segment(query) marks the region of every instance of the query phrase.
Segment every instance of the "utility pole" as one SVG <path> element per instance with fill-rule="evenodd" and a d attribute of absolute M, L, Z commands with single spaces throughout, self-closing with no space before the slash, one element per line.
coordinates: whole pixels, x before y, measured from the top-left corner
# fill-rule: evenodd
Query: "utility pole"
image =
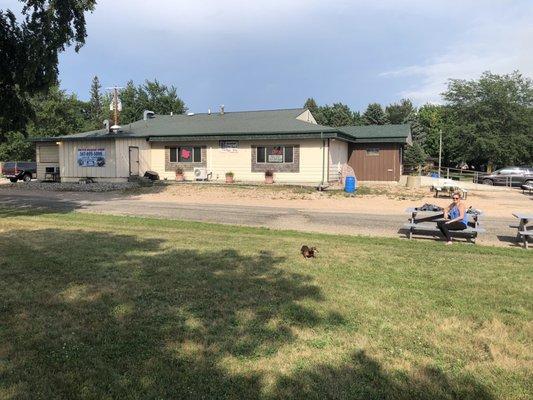
<path fill-rule="evenodd" d="M 110 108 L 114 113 L 114 125 L 110 129 L 116 132 L 121 128 L 118 124 L 119 116 L 119 112 L 122 111 L 122 105 L 120 100 L 118 96 L 119 90 L 123 88 L 121 87 L 116 86 L 112 87 L 105 88 L 108 90 L 113 90 L 113 97 L 111 105 L 110 103 Z"/>
<path fill-rule="evenodd" d="M 441 169 L 442 151 L 442 129 L 440 129 L 439 132 L 439 154 L 438 167 L 438 171 L 439 179 L 441 176 Z"/>

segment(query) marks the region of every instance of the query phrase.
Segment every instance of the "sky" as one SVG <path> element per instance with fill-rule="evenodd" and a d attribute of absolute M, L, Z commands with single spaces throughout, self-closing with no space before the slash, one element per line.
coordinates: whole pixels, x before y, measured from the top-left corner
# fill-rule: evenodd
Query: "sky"
<path fill-rule="evenodd" d="M 224 103 L 226 111 L 269 109 L 301 107 L 308 97 L 313 97 L 319 105 L 341 102 L 356 110 L 364 110 L 369 103 L 378 102 L 384 105 L 409 97 L 416 105 L 439 103 L 448 79 L 475 79 L 484 71 L 506 74 L 516 70 L 533 78 L 533 1 L 449 0 L 375 0 L 371 1 L 345 0 L 150 0 L 99 0 L 94 12 L 87 16 L 87 37 L 85 46 L 77 53 L 71 48 L 61 55 L 59 67 L 62 88 L 87 100 L 92 77 L 97 75 L 104 87 L 115 85 L 124 86 L 131 79 L 137 84 L 156 79 L 165 84 L 175 86 L 190 112 L 205 112 Z M 1 7 L 19 11 L 22 4 L 15 0 L 3 0 Z"/>

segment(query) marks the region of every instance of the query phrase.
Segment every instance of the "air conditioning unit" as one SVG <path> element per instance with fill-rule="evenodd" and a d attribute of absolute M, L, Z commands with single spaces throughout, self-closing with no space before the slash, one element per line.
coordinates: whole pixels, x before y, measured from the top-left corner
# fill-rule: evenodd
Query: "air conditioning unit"
<path fill-rule="evenodd" d="M 207 180 L 208 178 L 207 168 L 196 167 L 194 169 L 194 174 L 195 180 Z"/>

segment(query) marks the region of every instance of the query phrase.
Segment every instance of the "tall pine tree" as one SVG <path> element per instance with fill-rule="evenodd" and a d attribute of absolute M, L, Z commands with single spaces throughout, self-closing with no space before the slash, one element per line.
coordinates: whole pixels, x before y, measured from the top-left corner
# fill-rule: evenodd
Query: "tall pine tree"
<path fill-rule="evenodd" d="M 372 103 L 368 105 L 368 106 L 365 112 L 363 113 L 362 118 L 365 125 L 383 125 L 388 123 L 387 117 L 382 107 L 379 103 Z"/>
<path fill-rule="evenodd" d="M 90 103 L 89 107 L 90 117 L 90 122 L 91 128 L 97 129 L 102 127 L 103 117 L 103 111 L 102 96 L 100 92 L 101 88 L 101 85 L 97 76 L 94 76 L 92 81 L 90 93 Z"/>

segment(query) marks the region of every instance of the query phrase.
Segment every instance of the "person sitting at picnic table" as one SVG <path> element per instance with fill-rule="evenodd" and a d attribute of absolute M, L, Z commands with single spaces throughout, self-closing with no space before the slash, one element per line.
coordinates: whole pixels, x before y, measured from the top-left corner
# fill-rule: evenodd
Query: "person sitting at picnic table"
<path fill-rule="evenodd" d="M 446 245 L 452 245 L 452 239 L 449 231 L 454 230 L 463 230 L 467 228 L 468 218 L 466 211 L 466 207 L 461 198 L 460 192 L 454 192 L 452 196 L 453 201 L 444 211 L 444 220 L 438 221 L 437 226 L 443 234 L 446 240 Z"/>

